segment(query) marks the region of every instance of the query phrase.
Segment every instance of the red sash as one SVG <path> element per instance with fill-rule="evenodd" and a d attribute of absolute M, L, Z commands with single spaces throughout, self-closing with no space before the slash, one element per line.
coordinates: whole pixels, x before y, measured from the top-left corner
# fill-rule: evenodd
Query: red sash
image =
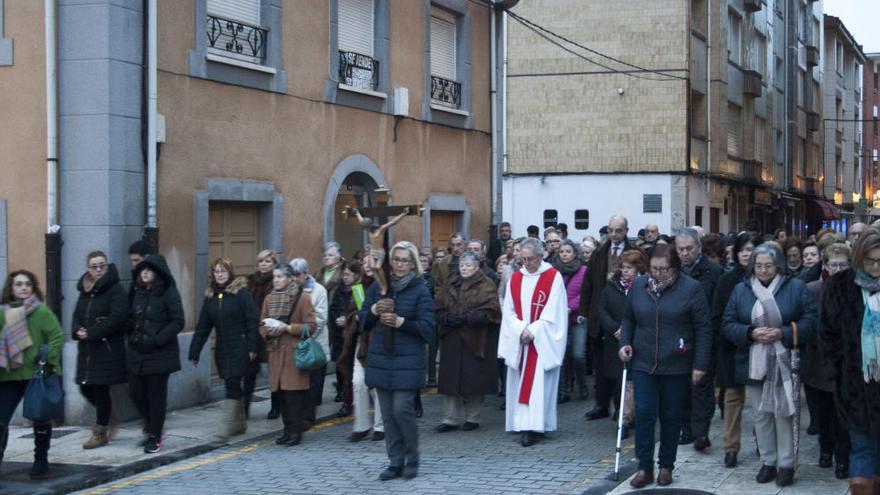
<path fill-rule="evenodd" d="M 541 274 L 532 296 L 530 318 L 526 323 L 531 323 L 539 319 L 547 302 L 557 270 L 550 268 Z M 525 361 L 525 371 L 523 375 L 518 402 L 525 405 L 529 403 L 536 368 L 536 364 L 538 355 L 534 343 L 530 341 L 527 352 L 522 354 L 519 366 L 521 372 L 523 368 L 523 361 Z M 518 271 L 511 276 L 511 295 L 517 316 L 521 320 L 525 321 L 521 305 L 521 291 L 523 276 L 522 272 Z"/>

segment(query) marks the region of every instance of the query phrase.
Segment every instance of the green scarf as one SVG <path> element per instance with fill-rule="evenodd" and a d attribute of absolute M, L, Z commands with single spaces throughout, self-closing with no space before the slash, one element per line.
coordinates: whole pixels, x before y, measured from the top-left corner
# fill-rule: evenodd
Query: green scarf
<path fill-rule="evenodd" d="M 862 369 L 865 382 L 880 382 L 880 352 L 877 351 L 880 347 L 880 278 L 872 277 L 859 268 L 855 268 L 855 282 L 861 289 L 864 306 L 864 310 L 860 338 L 860 343 L 862 359 Z"/>

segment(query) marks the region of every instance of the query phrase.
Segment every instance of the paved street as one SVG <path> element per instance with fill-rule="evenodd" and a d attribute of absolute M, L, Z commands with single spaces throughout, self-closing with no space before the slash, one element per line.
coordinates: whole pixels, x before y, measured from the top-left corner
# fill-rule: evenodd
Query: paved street
<path fill-rule="evenodd" d="M 500 398 L 489 397 L 482 427 L 477 431 L 439 434 L 432 431 L 439 419 L 443 401 L 438 395 L 428 395 L 423 398 L 426 411 L 421 421 L 422 459 L 419 477 L 411 481 L 396 480 L 385 483 L 377 481 L 377 475 L 386 465 L 384 443 L 366 441 L 355 444 L 349 443 L 350 423 L 332 424 L 307 433 L 302 445 L 292 448 L 277 447 L 273 442 L 274 437 L 242 443 L 91 489 L 80 493 L 191 495 L 214 493 L 261 494 L 280 493 L 493 493 L 582 493 L 608 473 L 614 450 L 613 424 L 610 420 L 587 423 L 582 416 L 588 403 L 574 402 L 560 406 L 560 430 L 532 448 L 525 449 L 518 444 L 519 437 L 503 433 L 503 413 L 499 410 Z"/>
<path fill-rule="evenodd" d="M 32 445 L 25 428 L 13 432 L 11 457 L 4 466 L 0 494 L 66 493 L 75 487 L 93 486 L 81 494 L 282 494 L 296 493 L 311 494 L 409 493 L 419 494 L 544 493 L 603 495 L 629 494 L 628 476 L 634 472 L 632 441 L 625 442 L 620 485 L 607 479 L 613 467 L 615 424 L 609 420 L 586 422 L 582 414 L 593 402 L 573 402 L 559 406 L 559 430 L 528 450 L 520 447 L 517 436 L 504 433 L 500 397 L 488 397 L 482 428 L 471 432 L 433 433 L 442 410 L 442 397 L 431 394 L 422 397 L 426 411 L 421 423 L 422 465 L 419 477 L 411 481 L 378 482 L 377 476 L 386 464 L 384 443 L 365 441 L 353 445 L 346 440 L 351 430 L 350 418 L 329 420 L 306 434 L 303 445 L 284 449 L 273 444 L 280 421 L 263 420 L 269 401 L 257 402 L 247 436 L 235 437 L 232 444 L 219 446 L 209 440 L 221 416 L 216 403 L 174 412 L 169 421 L 164 454 L 171 459 L 147 455 L 133 447 L 138 437 L 139 422 L 128 423 L 111 446 L 87 452 L 79 447 L 86 432 L 78 432 L 57 440 L 50 452 L 54 475 L 48 483 L 36 484 L 26 479 Z M 738 469 L 725 469 L 722 464 L 722 434 L 720 418 L 716 414 L 711 435 L 713 446 L 705 453 L 697 453 L 689 446 L 680 447 L 673 486 L 722 495 L 750 493 L 774 494 L 846 495 L 848 483 L 834 479 L 831 470 L 817 467 L 817 438 L 802 432 L 801 463 L 794 486 L 782 491 L 775 484 L 759 485 L 753 481 L 759 465 L 751 433 L 750 410 L 746 409 L 743 419 L 743 448 Z M 329 382 L 320 416 L 331 416 L 339 405 L 332 402 L 332 390 Z M 109 481 L 97 487 L 88 479 Z M 809 420 L 805 411 L 802 425 L 805 430 Z M 257 394 L 266 397 L 265 389 Z"/>

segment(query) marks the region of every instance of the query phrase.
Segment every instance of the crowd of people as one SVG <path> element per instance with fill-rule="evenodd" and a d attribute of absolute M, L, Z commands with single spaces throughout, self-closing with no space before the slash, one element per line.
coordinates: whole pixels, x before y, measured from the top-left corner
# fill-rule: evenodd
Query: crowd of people
<path fill-rule="evenodd" d="M 504 395 L 505 429 L 517 433 L 526 448 L 557 428 L 556 404 L 593 399 L 584 419 L 622 418 L 622 437 L 634 434 L 638 469 L 631 486 L 670 485 L 680 444 L 707 453 L 710 426 L 718 408 L 723 426 L 723 465 L 736 468 L 742 441 L 742 416 L 747 400 L 762 465 L 755 477 L 757 483 L 793 484 L 796 471 L 801 379 L 809 412 L 808 434 L 818 436 L 820 466 L 849 481 L 854 494 L 880 491 L 880 227 L 856 223 L 844 234 L 827 228 L 801 240 L 781 230 L 763 236 L 754 228 L 723 236 L 690 226 L 665 235 L 652 224 L 631 237 L 627 218 L 614 215 L 596 238 L 569 239 L 566 225 L 528 228 L 526 237 L 513 238 L 511 224 L 503 223 L 491 244 L 455 232 L 447 245 L 423 251 L 405 240 L 386 250 L 376 242 L 390 225 L 372 228 L 370 243 L 345 260 L 342 246 L 332 241 L 323 247 L 321 268 L 313 274 L 304 257 L 285 262 L 271 249 L 257 254 L 255 273 L 239 274 L 228 257 L 213 260 L 187 358 L 197 367 L 213 334 L 213 363 L 226 388 L 220 439 L 246 432 L 256 380 L 266 364 L 271 401 L 268 419 L 282 418 L 283 430 L 275 443 L 291 447 L 301 443 L 321 403 L 327 366 L 301 367 L 294 352 L 302 341 L 313 339 L 334 364 L 339 417 L 355 415 L 349 441 L 385 441 L 389 462 L 379 479 L 415 478 L 419 467 L 418 418 L 422 417 L 421 390 L 434 386 L 445 400 L 434 431 L 438 434 L 479 429 L 488 394 Z M 185 326 L 183 305 L 168 263 L 143 240 L 130 247 L 131 285 L 123 283 L 116 265 L 100 250 L 88 254 L 69 335 L 77 344 L 75 381 L 95 412 L 94 428 L 83 449 L 101 448 L 112 440 L 119 422 L 109 387 L 125 383 L 143 422 L 143 452 L 161 451 L 169 376 L 181 369 L 178 334 Z M 0 460 L 7 444 L 8 424 L 40 361 L 58 373 L 65 334 L 52 312 L 43 304 L 37 277 L 24 269 L 7 276 L 0 301 L 0 325 L 5 345 L 0 355 Z M 52 423 L 35 423 L 33 478 L 47 477 Z M 655 427 L 659 421 L 660 443 L 655 460 Z"/>

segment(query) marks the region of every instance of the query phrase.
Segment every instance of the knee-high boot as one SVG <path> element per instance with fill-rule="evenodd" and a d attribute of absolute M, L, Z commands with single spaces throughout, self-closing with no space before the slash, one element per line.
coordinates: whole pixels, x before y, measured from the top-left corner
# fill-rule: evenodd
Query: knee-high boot
<path fill-rule="evenodd" d="M 47 424 L 35 424 L 33 428 L 35 448 L 34 453 L 34 462 L 30 474 L 31 479 L 46 479 L 49 475 L 48 452 L 51 443 L 52 427 L 51 423 Z"/>

